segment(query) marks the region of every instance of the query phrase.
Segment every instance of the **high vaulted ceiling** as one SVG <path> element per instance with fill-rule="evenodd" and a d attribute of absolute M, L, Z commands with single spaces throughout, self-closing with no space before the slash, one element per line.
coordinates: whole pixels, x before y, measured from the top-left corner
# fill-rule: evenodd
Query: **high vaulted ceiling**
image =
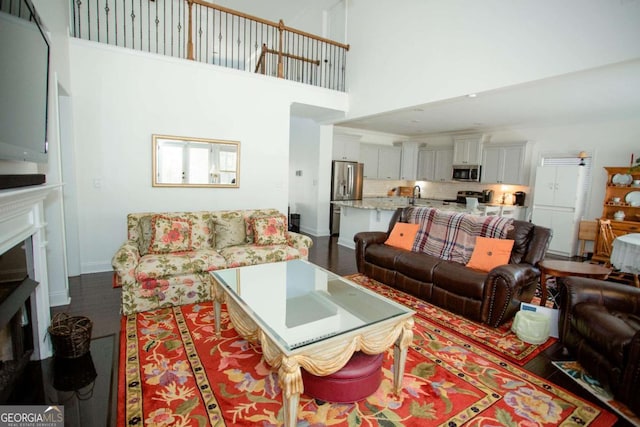
<path fill-rule="evenodd" d="M 480 93 L 466 95 L 441 101 L 412 106 L 408 108 L 340 122 L 335 125 L 400 135 L 415 136 L 437 133 L 531 126 L 566 124 L 589 121 L 596 121 L 636 117 L 640 121 L 640 59 L 608 66 Z"/>

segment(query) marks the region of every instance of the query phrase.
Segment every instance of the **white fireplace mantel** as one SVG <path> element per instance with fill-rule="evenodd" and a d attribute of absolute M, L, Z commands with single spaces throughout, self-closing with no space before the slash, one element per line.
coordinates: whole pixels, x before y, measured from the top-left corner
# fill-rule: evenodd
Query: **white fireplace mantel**
<path fill-rule="evenodd" d="M 44 216 L 44 201 L 52 191 L 59 191 L 62 185 L 40 185 L 4 190 L 0 190 L 0 255 L 18 244 L 27 240 L 27 266 L 30 278 L 39 283 L 31 297 L 31 303 L 33 322 L 34 348 L 33 359 L 43 359 L 52 356 L 51 340 L 47 338 L 47 329 L 50 324 L 50 314 L 49 287 L 47 273 L 47 242 L 45 229 L 46 223 Z"/>

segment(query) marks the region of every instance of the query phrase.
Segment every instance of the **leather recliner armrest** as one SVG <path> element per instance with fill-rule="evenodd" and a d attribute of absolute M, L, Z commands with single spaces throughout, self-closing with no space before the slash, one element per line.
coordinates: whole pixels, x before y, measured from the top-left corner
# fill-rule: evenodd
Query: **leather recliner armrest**
<path fill-rule="evenodd" d="M 603 305 L 612 310 L 628 313 L 640 314 L 640 289 L 629 285 L 596 279 L 579 277 L 557 278 L 560 292 L 560 339 L 563 340 L 569 328 L 572 307 L 580 303 L 590 303 Z"/>
<path fill-rule="evenodd" d="M 561 287 L 561 291 L 566 290 L 568 298 L 567 304 L 573 305 L 580 303 L 588 302 L 601 304 L 613 309 L 629 313 L 640 313 L 640 289 L 629 285 L 596 279 L 580 277 L 564 277 L 558 279 L 558 283 Z"/>
<path fill-rule="evenodd" d="M 523 288 L 538 280 L 539 274 L 539 270 L 529 264 L 522 263 L 520 264 L 509 264 L 496 267 L 489 272 L 485 282 L 485 293 L 484 298 L 489 301 L 485 308 L 487 312 L 483 315 L 487 320 L 487 324 L 496 327 L 512 317 L 520 309 L 520 299 L 515 297 L 519 297 Z"/>
<path fill-rule="evenodd" d="M 359 273 L 363 273 L 364 269 L 364 258 L 367 246 L 373 244 L 380 244 L 385 242 L 388 237 L 388 233 L 384 232 L 369 231 L 365 232 L 360 232 L 355 234 L 354 238 L 356 254 L 356 260 L 357 268 Z"/>

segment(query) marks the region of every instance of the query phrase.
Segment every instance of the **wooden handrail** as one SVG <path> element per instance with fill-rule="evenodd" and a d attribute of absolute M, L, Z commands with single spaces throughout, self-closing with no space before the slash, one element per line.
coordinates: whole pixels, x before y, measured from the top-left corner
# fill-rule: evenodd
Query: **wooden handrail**
<path fill-rule="evenodd" d="M 187 0 L 188 2 L 215 9 L 241 17 L 252 20 L 278 28 L 280 27 L 280 23 L 282 23 L 282 29 L 299 35 L 311 38 L 318 41 L 340 47 L 348 51 L 350 48 L 350 44 L 345 44 L 306 32 L 288 27 L 282 21 L 278 22 L 271 21 L 238 11 L 202 0 Z"/>
<path fill-rule="evenodd" d="M 311 63 L 315 65 L 320 65 L 320 60 L 315 60 L 300 56 L 286 53 L 282 53 L 283 57 L 285 57 L 289 59 L 299 60 L 305 62 Z M 266 53 L 276 54 L 280 53 L 277 50 L 273 49 L 266 48 L 262 51 Z"/>
<path fill-rule="evenodd" d="M 278 22 L 271 21 L 238 11 L 225 7 L 201 0 L 187 0 L 189 1 L 202 6 L 219 10 L 223 12 L 232 14 L 241 17 L 259 22 L 268 25 L 275 27 L 278 27 Z"/>
<path fill-rule="evenodd" d="M 350 44 L 345 44 L 338 42 L 319 36 L 306 32 L 285 26 L 286 31 L 287 31 L 303 36 L 311 38 L 318 41 L 336 46 L 344 49 L 348 52 L 350 48 Z"/>
<path fill-rule="evenodd" d="M 260 68 L 261 74 L 265 74 L 265 58 L 267 53 L 274 54 L 280 53 L 274 49 L 269 49 L 265 43 L 262 46 L 261 54 L 253 71 L 257 73 Z M 282 56 L 287 58 L 301 61 L 310 63 L 319 66 L 320 64 L 320 60 L 315 60 L 300 56 L 286 53 L 282 53 Z"/>

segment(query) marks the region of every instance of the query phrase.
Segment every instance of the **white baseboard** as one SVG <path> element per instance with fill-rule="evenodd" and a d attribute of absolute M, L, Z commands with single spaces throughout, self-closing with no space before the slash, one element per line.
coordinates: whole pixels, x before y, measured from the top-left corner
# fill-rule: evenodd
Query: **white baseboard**
<path fill-rule="evenodd" d="M 114 271 L 110 262 L 94 262 L 92 263 L 83 263 L 81 266 L 81 274 L 87 274 Z"/>
<path fill-rule="evenodd" d="M 342 236 L 339 236 L 337 244 L 341 246 L 342 246 L 355 250 L 355 243 L 353 240 L 343 239 Z"/>
<path fill-rule="evenodd" d="M 328 236 L 331 234 L 330 233 L 329 229 L 323 230 L 315 229 L 301 226 L 300 229 L 303 233 L 311 235 L 315 237 L 321 237 Z"/>
<path fill-rule="evenodd" d="M 49 298 L 50 306 L 52 307 L 65 306 L 70 304 L 71 300 L 72 299 L 65 294 L 66 293 L 61 292 L 57 292 L 55 293 L 51 293 L 49 294 Z"/>

